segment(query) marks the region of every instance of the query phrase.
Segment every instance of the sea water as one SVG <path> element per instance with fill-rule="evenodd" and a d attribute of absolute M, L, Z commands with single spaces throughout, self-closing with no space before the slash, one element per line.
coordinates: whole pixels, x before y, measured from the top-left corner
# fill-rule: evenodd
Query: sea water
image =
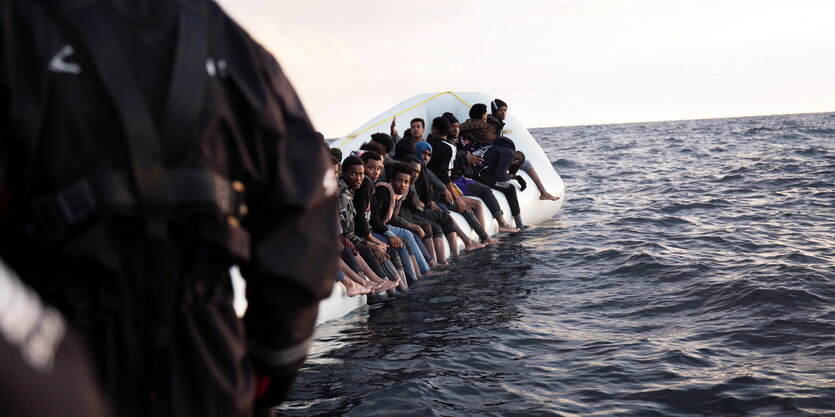
<path fill-rule="evenodd" d="M 768 416 L 835 415 L 835 113 L 535 129 L 531 130 L 566 183 L 566 202 L 559 215 L 516 236 L 503 236 L 500 244 L 463 256 L 445 277 L 422 280 L 394 303 L 359 311 L 318 328 L 313 354 L 300 374 L 291 397 L 280 409 L 281 415 L 427 416 L 756 415 Z"/>

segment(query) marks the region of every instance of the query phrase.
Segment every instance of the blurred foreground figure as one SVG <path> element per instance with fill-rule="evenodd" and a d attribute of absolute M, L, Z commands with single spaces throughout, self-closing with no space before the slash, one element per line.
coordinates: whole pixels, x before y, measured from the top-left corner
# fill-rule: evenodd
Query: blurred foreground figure
<path fill-rule="evenodd" d="M 21 283 L 15 275 L 0 261 L 0 370 L 0 416 L 37 416 L 46 417 L 74 415 L 101 417 L 109 415 L 99 388 L 96 382 L 86 353 L 67 327 L 64 318 L 52 308 L 43 305 L 39 297 Z"/>
<path fill-rule="evenodd" d="M 336 184 L 327 166 L 325 153 L 294 91 L 274 59 L 212 2 L 199 0 L 160 1 L 94 0 L 0 0 L 0 256 L 49 304 L 56 307 L 89 347 L 100 385 L 115 416 L 241 416 L 281 403 L 310 345 L 319 300 L 331 293 L 336 266 Z M 237 263 L 248 283 L 248 309 L 242 323 L 235 315 L 229 268 Z"/>

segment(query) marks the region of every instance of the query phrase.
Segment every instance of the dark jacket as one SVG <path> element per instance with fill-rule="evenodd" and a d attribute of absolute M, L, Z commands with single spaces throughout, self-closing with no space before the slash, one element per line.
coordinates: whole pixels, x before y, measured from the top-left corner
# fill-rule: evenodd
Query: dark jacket
<path fill-rule="evenodd" d="M 447 184 L 451 181 L 450 174 L 451 162 L 454 162 L 455 155 L 458 151 L 453 151 L 456 145 L 448 141 L 436 138 L 433 138 L 428 141 L 432 148 L 432 157 L 426 167 L 436 175 L 440 179 L 443 184 Z"/>
<path fill-rule="evenodd" d="M 273 57 L 211 1 L 207 7 L 208 59 L 195 67 L 203 77 L 203 92 L 193 136 L 186 136 L 182 157 L 164 162 L 165 175 L 185 168 L 216 177 L 214 194 L 228 196 L 230 183 L 243 192 L 240 201 L 219 200 L 211 208 L 136 204 L 135 188 L 122 186 L 114 179 L 144 177 L 146 172 L 133 173 L 120 117 L 84 45 L 55 8 L 31 0 L 4 0 L 0 2 L 0 222 L 0 255 L 47 301 L 59 309 L 91 347 L 100 380 L 116 414 L 127 417 L 152 414 L 218 416 L 248 415 L 254 396 L 253 364 L 273 381 L 264 400 L 275 404 L 281 400 L 310 343 L 319 300 L 331 294 L 336 258 L 335 186 L 323 148 L 294 90 Z M 109 0 L 93 4 L 105 17 L 155 126 L 161 125 L 178 31 L 178 2 Z M 248 309 L 242 323 L 235 314 L 229 269 L 237 264 L 248 285 Z M 109 197 L 123 202 L 121 210 L 106 210 L 82 185 L 104 179 L 114 180 Z M 37 210 L 74 226 L 65 235 L 32 217 Z M 186 183 L 181 191 L 196 191 Z"/>
<path fill-rule="evenodd" d="M 384 185 L 378 182 L 374 197 L 374 201 L 372 205 L 372 211 L 374 212 L 371 216 L 374 220 L 372 227 L 376 233 L 384 234 L 388 229 L 383 230 L 381 227 L 374 227 L 381 225 L 392 225 L 390 226 L 405 228 L 412 224 L 400 216 L 400 209 L 403 199 L 397 201 L 397 196 Z M 394 198 L 393 209 L 391 209 L 392 205 L 392 198 Z M 388 215 L 390 210 L 392 210 L 391 216 Z"/>
<path fill-rule="evenodd" d="M 341 177 L 338 181 L 340 192 L 338 207 L 338 214 L 342 235 L 354 244 L 357 245 L 366 243 L 363 235 L 356 235 L 355 220 L 358 213 L 354 205 L 355 193 Z"/>
<path fill-rule="evenodd" d="M 495 128 L 486 122 L 480 119 L 476 120 L 469 119 L 460 125 L 460 136 L 477 142 L 481 144 L 487 144 L 491 143 L 496 139 L 497 135 Z"/>
<path fill-rule="evenodd" d="M 371 233 L 371 228 L 369 223 L 371 212 L 371 205 L 375 191 L 375 187 L 370 178 L 365 177 L 359 189 L 354 193 L 353 202 L 356 213 L 354 219 L 354 232 L 357 236 L 365 238 Z"/>
<path fill-rule="evenodd" d="M 511 140 L 505 137 L 499 137 L 493 144 L 483 155 L 483 161 L 481 171 L 481 176 L 490 176 L 497 182 L 507 181 L 511 178 L 509 172 L 510 167 L 515 158 L 515 145 Z"/>
<path fill-rule="evenodd" d="M 503 136 L 503 129 L 505 125 L 505 122 L 491 114 L 488 114 L 487 123 L 492 126 L 497 136 L 498 137 Z"/>

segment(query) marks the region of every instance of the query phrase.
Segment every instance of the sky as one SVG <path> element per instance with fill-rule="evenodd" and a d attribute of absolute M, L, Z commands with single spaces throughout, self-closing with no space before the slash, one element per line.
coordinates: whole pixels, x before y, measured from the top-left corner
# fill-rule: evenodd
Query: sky
<path fill-rule="evenodd" d="M 542 127 L 835 111 L 835 0 L 570 0 L 487 0 L 425 1 L 373 0 L 352 1 L 218 0 L 224 9 L 259 42 L 275 55 L 300 96 L 316 128 L 329 138 L 342 137 L 393 105 L 418 94 L 436 91 L 479 91 L 507 101 L 510 111 L 528 127 Z"/>

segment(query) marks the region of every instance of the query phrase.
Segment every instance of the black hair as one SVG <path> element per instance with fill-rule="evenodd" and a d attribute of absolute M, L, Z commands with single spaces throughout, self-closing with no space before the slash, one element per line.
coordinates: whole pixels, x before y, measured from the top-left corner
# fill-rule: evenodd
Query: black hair
<path fill-rule="evenodd" d="M 496 98 L 491 103 L 491 111 L 494 115 L 498 110 L 501 106 L 507 107 L 507 103 L 500 99 Z"/>
<path fill-rule="evenodd" d="M 393 181 L 397 174 L 402 173 L 409 175 L 411 178 L 412 172 L 413 170 L 407 164 L 403 163 L 395 163 L 397 164 L 393 164 L 392 171 L 392 176 L 390 177 Z"/>
<path fill-rule="evenodd" d="M 519 160 L 518 164 L 514 159 L 514 161 L 509 168 L 509 173 L 513 174 L 514 175 L 518 172 L 519 168 L 525 163 L 526 159 L 526 157 L 524 153 L 520 151 L 515 151 L 515 159 L 519 159 Z"/>
<path fill-rule="evenodd" d="M 415 155 L 411 154 L 406 156 L 401 159 L 401 162 L 408 163 L 417 163 L 422 165 L 422 161 Z"/>
<path fill-rule="evenodd" d="M 350 155 L 343 161 L 342 166 L 342 171 L 346 173 L 349 167 L 357 165 L 364 166 L 363 161 L 358 157 L 354 155 Z"/>
<path fill-rule="evenodd" d="M 337 148 L 329 148 L 329 153 L 337 159 L 337 162 L 341 161 L 343 156 L 341 149 Z"/>
<path fill-rule="evenodd" d="M 324 136 L 321 132 L 317 131 L 315 131 L 314 134 L 317 139 L 325 143 L 327 143 Z"/>
<path fill-rule="evenodd" d="M 375 152 L 380 149 L 380 146 L 376 145 L 371 141 L 364 143 L 359 147 L 359 150 L 368 151 L 373 151 Z"/>
<path fill-rule="evenodd" d="M 411 124 L 417 121 L 421 123 L 422 126 L 425 130 L 425 123 L 424 119 L 420 118 L 415 118 L 410 121 L 410 127 L 411 125 Z"/>
<path fill-rule="evenodd" d="M 447 136 L 450 131 L 451 123 L 446 118 L 442 117 L 435 117 L 432 122 L 432 129 L 437 131 L 440 136 Z"/>
<path fill-rule="evenodd" d="M 363 163 L 367 163 L 370 159 L 377 160 L 383 160 L 383 157 L 378 153 L 374 151 L 368 151 L 364 152 L 360 157 L 363 162 Z"/>
<path fill-rule="evenodd" d="M 394 142 L 390 135 L 380 132 L 378 132 L 371 135 L 371 140 L 379 143 L 383 145 L 386 153 L 390 152 L 394 147 Z"/>
<path fill-rule="evenodd" d="M 452 112 L 446 112 L 441 116 L 447 119 L 450 123 L 450 124 L 459 123 L 459 121 Z"/>
<path fill-rule="evenodd" d="M 487 106 L 482 103 L 478 103 L 473 105 L 469 111 L 469 119 L 476 120 L 481 119 L 483 115 L 487 113 Z"/>

